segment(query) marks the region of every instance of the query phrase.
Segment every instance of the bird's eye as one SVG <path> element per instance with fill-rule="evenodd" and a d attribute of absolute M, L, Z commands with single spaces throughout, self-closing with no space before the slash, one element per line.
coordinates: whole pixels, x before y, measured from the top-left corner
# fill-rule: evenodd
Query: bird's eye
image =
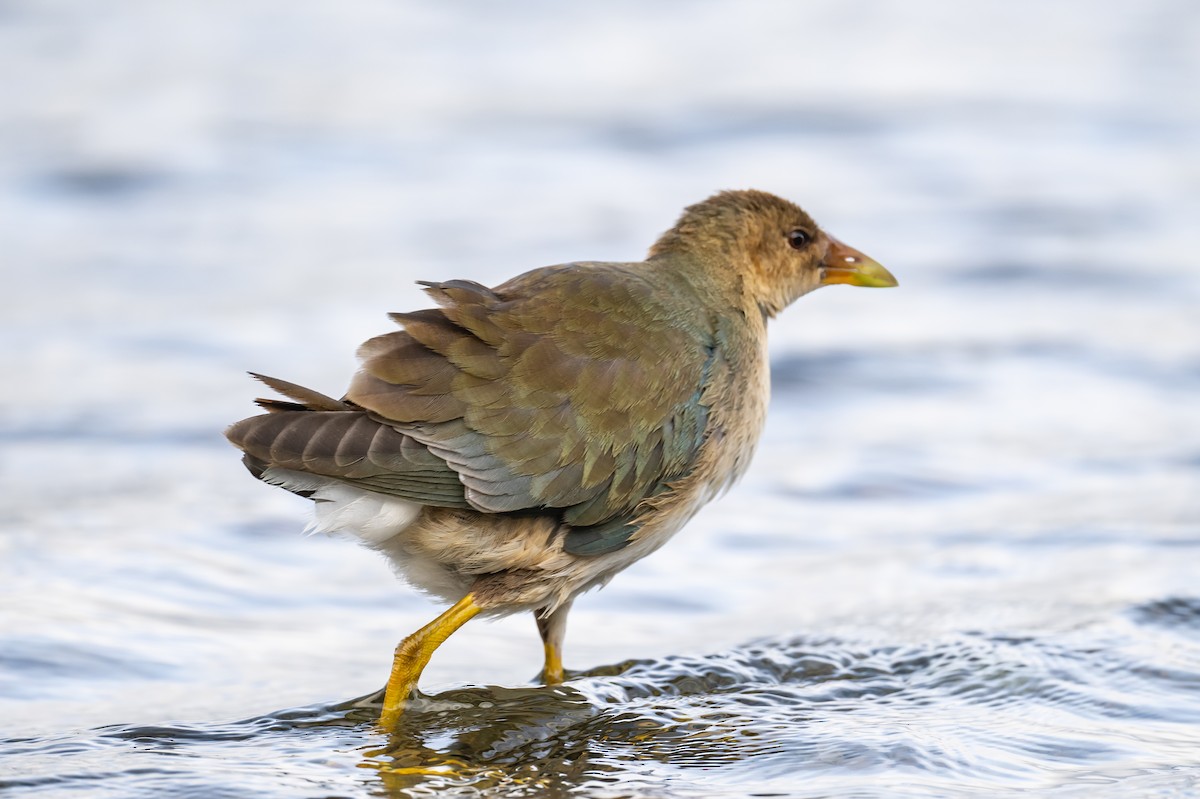
<path fill-rule="evenodd" d="M 788 233 L 788 238 L 789 244 L 793 249 L 800 250 L 807 246 L 812 240 L 812 236 L 806 231 L 802 229 L 794 229 Z"/>

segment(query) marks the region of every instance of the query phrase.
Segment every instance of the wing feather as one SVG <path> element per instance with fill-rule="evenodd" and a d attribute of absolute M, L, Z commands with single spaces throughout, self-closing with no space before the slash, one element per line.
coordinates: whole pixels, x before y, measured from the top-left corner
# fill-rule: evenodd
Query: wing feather
<path fill-rule="evenodd" d="M 491 512 L 546 508 L 561 509 L 567 522 L 587 527 L 631 515 L 638 503 L 691 470 L 703 439 L 708 410 L 700 402 L 713 345 L 710 320 L 702 312 L 679 314 L 679 294 L 666 295 L 626 265 L 577 264 L 532 271 L 493 290 L 465 280 L 424 284 L 440 308 L 392 315 L 405 329 L 373 339 L 362 348 L 363 365 L 346 395 L 349 401 L 422 443 L 460 475 L 470 504 Z"/>
<path fill-rule="evenodd" d="M 595 555 L 625 546 L 636 533 L 638 505 L 691 472 L 706 435 L 709 409 L 701 402 L 715 352 L 715 324 L 698 301 L 688 309 L 686 288 L 647 281 L 633 264 L 570 264 L 530 272 L 493 289 L 462 280 L 423 284 L 440 307 L 391 315 L 404 329 L 370 339 L 358 349 L 362 365 L 342 401 L 276 378 L 258 378 L 293 401 L 260 400 L 270 412 L 232 425 L 226 435 L 245 452 L 252 471 L 272 466 L 309 472 L 425 504 L 497 512 L 540 510 L 558 512 L 571 528 L 563 546 L 580 555 Z"/>

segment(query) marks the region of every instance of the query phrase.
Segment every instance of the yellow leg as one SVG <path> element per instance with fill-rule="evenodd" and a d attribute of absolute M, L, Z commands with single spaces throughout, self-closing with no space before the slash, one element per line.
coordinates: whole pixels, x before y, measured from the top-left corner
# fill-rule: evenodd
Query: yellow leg
<path fill-rule="evenodd" d="M 380 722 L 384 727 L 393 727 L 399 719 L 406 701 L 411 695 L 423 670 L 428 663 L 434 651 L 453 633 L 482 610 L 472 594 L 468 594 L 429 624 L 404 639 L 396 648 L 391 672 L 385 693 L 383 710 Z"/>
<path fill-rule="evenodd" d="M 545 684 L 550 685 L 560 684 L 564 678 L 564 672 L 559 648 L 552 643 L 544 642 L 545 658 L 545 663 L 542 677 Z"/>
<path fill-rule="evenodd" d="M 535 619 L 544 644 L 545 661 L 542 676 L 543 683 L 553 685 L 563 682 L 565 675 L 562 660 L 563 643 L 565 636 L 566 621 L 571 605 L 570 601 L 559 606 L 552 614 L 544 615 L 535 610 Z"/>

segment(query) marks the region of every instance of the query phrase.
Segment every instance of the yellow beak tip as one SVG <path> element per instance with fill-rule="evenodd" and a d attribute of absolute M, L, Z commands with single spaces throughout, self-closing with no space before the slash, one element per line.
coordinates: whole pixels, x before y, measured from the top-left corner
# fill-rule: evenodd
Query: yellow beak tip
<path fill-rule="evenodd" d="M 844 284 L 862 287 L 880 288 L 895 287 L 899 285 L 898 280 L 883 266 L 871 260 L 863 260 L 851 266 L 845 266 L 827 267 L 825 275 L 821 283 L 825 285 L 838 284 Z"/>
<path fill-rule="evenodd" d="M 867 275 L 863 275 L 863 280 L 854 284 L 865 287 L 883 288 L 892 287 L 898 287 L 898 280 L 889 272 L 881 266 L 878 266 L 878 272 Z"/>

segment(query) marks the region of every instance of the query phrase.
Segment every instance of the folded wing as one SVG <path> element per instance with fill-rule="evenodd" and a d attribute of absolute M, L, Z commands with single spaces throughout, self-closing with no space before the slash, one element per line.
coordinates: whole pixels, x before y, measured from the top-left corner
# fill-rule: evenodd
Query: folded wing
<path fill-rule="evenodd" d="M 322 474 L 373 490 L 432 505 L 474 508 L 482 512 L 553 511 L 576 530 L 568 538 L 568 550 L 592 555 L 622 547 L 636 531 L 635 507 L 691 470 L 705 435 L 709 410 L 701 401 L 715 353 L 712 321 L 686 309 L 700 307 L 663 294 L 628 265 L 571 264 L 532 271 L 492 290 L 467 280 L 424 284 L 440 307 L 392 316 L 405 328 L 370 340 L 359 349 L 363 367 L 340 402 L 278 380 L 266 382 L 300 403 L 266 403 L 271 413 L 240 422 L 230 430 L 230 438 L 251 457 L 279 467 Z"/>

